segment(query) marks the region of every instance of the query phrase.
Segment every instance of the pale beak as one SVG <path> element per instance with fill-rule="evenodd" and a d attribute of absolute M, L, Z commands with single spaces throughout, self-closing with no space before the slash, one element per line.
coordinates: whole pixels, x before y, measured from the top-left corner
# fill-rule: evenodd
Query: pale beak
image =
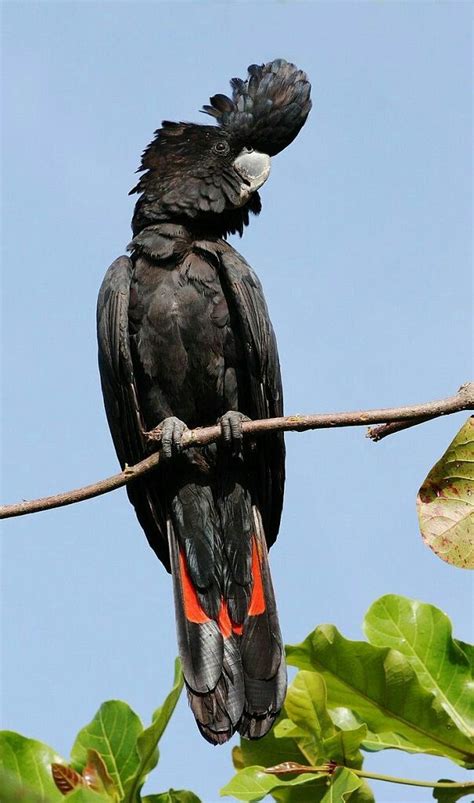
<path fill-rule="evenodd" d="M 260 188 L 266 181 L 270 173 L 271 162 L 270 157 L 266 154 L 244 148 L 234 161 L 233 166 L 236 171 L 243 180 L 241 187 L 241 199 L 244 203 L 251 194 Z"/>

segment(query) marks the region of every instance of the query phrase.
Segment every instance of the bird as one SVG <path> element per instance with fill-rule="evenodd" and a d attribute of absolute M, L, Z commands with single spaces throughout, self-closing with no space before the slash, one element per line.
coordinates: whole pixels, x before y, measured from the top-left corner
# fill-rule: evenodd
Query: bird
<path fill-rule="evenodd" d="M 138 193 L 127 254 L 116 259 L 106 273 L 97 300 L 97 323 L 100 375 L 106 415 L 121 468 L 140 462 L 152 450 L 150 433 L 161 432 L 161 457 L 156 469 L 128 484 L 127 493 L 150 545 L 172 577 L 179 652 L 189 703 L 202 736 L 213 745 L 227 742 L 235 732 L 248 739 L 258 739 L 268 732 L 283 706 L 287 681 L 284 651 L 267 553 L 277 537 L 282 510 L 285 473 L 285 446 L 282 432 L 269 432 L 251 440 L 241 434 L 243 421 L 283 415 L 283 394 L 276 340 L 260 282 L 249 263 L 228 243 L 228 235 L 243 232 L 252 214 L 261 212 L 259 190 L 269 177 L 271 160 L 294 140 L 311 110 L 311 86 L 306 73 L 282 58 L 266 63 L 249 66 L 246 79 L 231 79 L 231 96 L 216 93 L 201 111 L 213 118 L 212 124 L 164 121 L 142 154 L 139 181 L 129 194 Z M 182 449 L 182 437 L 188 429 L 220 423 L 222 437 L 214 444 Z"/>

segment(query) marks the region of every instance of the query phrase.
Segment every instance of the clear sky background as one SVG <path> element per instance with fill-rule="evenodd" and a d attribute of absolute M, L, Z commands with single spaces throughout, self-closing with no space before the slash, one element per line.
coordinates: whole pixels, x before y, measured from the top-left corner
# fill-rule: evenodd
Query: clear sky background
<path fill-rule="evenodd" d="M 4 92 L 3 269 L 3 501 L 9 502 L 74 488 L 116 472 L 117 465 L 104 414 L 96 364 L 95 302 L 104 271 L 128 244 L 134 198 L 127 197 L 142 150 L 163 119 L 200 121 L 199 108 L 214 92 L 226 92 L 231 76 L 245 76 L 247 64 L 284 56 L 306 70 L 313 84 L 314 108 L 303 131 L 289 149 L 274 159 L 272 174 L 262 192 L 263 212 L 235 245 L 261 276 L 278 338 L 288 413 L 341 410 L 419 402 L 452 394 L 471 372 L 471 3 L 136 2 L 3 3 Z M 170 579 L 148 546 L 123 490 L 75 506 L 6 522 L 3 527 L 3 639 L 2 726 L 45 741 L 66 757 L 77 733 L 105 699 L 123 698 L 147 721 L 170 687 L 176 647 Z M 412 429 L 374 445 L 361 428 L 288 435 L 287 491 L 280 537 L 271 554 L 284 640 L 294 644 L 321 622 L 335 623 L 347 637 L 360 638 L 363 613 L 382 593 L 398 593 L 436 604 L 452 618 L 457 638 L 472 639 L 472 581 L 469 574 L 441 562 L 423 544 L 416 525 L 415 496 L 421 482 L 467 416 L 462 414 Z M 162 742 L 161 761 L 148 789 L 191 788 L 209 803 L 232 774 L 229 746 L 214 749 L 200 738 L 184 698 Z M 387 752 L 366 757 L 367 769 L 421 778 L 462 777 L 464 773 L 446 761 Z M 428 801 L 429 791 L 374 784 L 378 802 Z"/>

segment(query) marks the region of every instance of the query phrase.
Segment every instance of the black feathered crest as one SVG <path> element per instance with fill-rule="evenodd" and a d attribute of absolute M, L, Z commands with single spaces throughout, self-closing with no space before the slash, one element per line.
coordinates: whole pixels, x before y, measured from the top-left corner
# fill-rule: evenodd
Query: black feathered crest
<path fill-rule="evenodd" d="M 230 82 L 233 90 L 232 99 L 222 94 L 216 94 L 210 98 L 210 105 L 205 105 L 201 111 L 214 117 L 220 127 L 241 142 L 271 156 L 275 155 L 288 146 L 294 139 L 304 124 L 312 105 L 310 97 L 311 85 L 305 73 L 283 59 L 278 59 L 263 65 L 249 65 L 247 81 L 235 77 Z"/>

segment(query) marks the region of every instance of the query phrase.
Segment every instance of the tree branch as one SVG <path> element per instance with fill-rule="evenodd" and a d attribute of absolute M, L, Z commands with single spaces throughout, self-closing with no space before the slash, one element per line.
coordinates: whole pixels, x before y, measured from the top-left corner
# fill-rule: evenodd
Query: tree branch
<path fill-rule="evenodd" d="M 384 427 L 377 427 L 367 433 L 375 440 L 379 440 L 386 435 L 437 417 L 461 411 L 474 409 L 474 383 L 463 384 L 456 394 L 447 398 L 421 404 L 401 407 L 348 412 L 298 415 L 242 422 L 243 435 L 250 436 L 272 431 L 305 431 L 313 429 L 358 426 L 383 423 Z M 162 455 L 157 451 L 132 467 L 127 467 L 120 473 L 82 488 L 35 500 L 0 506 L 0 519 L 4 519 L 64 506 L 95 497 L 119 488 L 147 473 L 157 466 Z M 203 446 L 218 441 L 221 436 L 220 424 L 185 432 L 182 439 L 182 447 Z M 148 434 L 148 439 L 158 444 L 162 435 L 159 427 Z"/>

